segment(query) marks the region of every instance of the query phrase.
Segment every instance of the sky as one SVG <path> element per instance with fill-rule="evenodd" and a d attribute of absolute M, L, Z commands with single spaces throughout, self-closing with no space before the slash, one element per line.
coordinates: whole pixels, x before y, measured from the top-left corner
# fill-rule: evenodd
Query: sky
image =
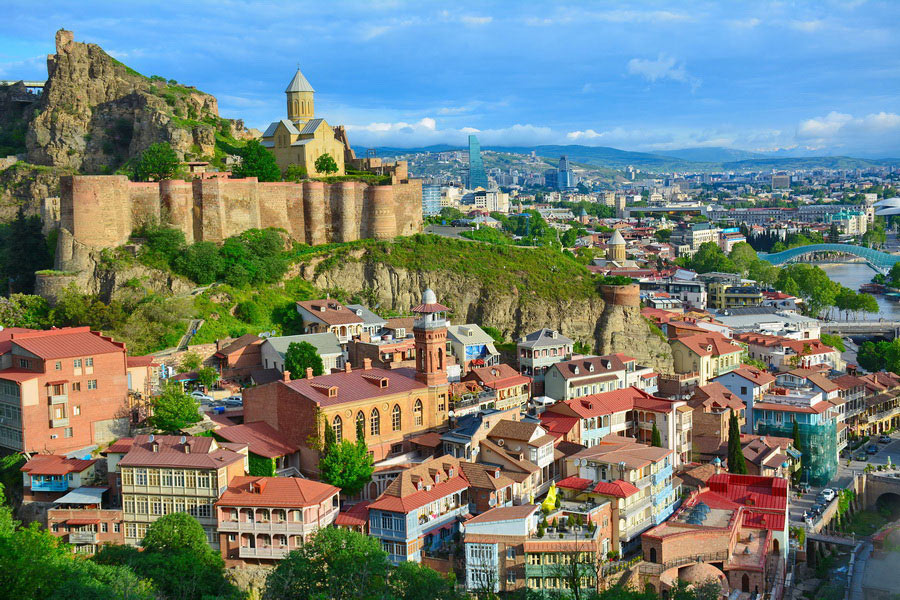
<path fill-rule="evenodd" d="M 875 157 L 900 157 L 900 0 L 617 2 L 482 1 L 250 2 L 235 0 L 160 2 L 42 2 L 38 0 L 3 0 L 0 13 L 0 79 L 45 79 L 47 54 L 54 52 L 54 31 L 62 26 L 75 32 L 75 40 L 94 43 L 144 75 L 159 74 L 216 95 L 222 116 L 243 119 L 247 126 L 261 128 L 286 115 L 284 91 L 298 65 L 316 90 L 316 114 L 333 125 L 345 124 L 353 145 L 411 147 L 439 144 L 465 145 L 468 133 L 477 133 L 482 145 L 582 144 L 651 152 L 692 147 L 724 147 L 763 152 L 834 154 Z"/>

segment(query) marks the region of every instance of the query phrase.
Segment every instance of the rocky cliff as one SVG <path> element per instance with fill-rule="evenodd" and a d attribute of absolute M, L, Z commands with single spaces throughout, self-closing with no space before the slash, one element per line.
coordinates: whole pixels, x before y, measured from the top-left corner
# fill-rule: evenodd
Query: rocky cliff
<path fill-rule="evenodd" d="M 475 323 L 496 328 L 511 340 L 542 327 L 555 328 L 567 336 L 593 347 L 595 352 L 602 354 L 623 352 L 663 372 L 672 372 L 672 356 L 668 344 L 651 331 L 638 306 L 622 306 L 606 301 L 598 294 L 593 297 L 549 300 L 521 293 L 515 288 L 501 288 L 482 284 L 476 279 L 441 269 L 439 265 L 433 270 L 413 270 L 366 259 L 362 256 L 324 269 L 318 268 L 315 261 L 303 265 L 299 273 L 321 290 L 340 290 L 352 294 L 363 293 L 373 297 L 381 310 L 408 314 L 409 309 L 420 302 L 422 290 L 429 287 L 435 291 L 440 302 L 452 308 L 452 323 Z M 559 285 L 563 287 L 567 284 L 560 280 Z"/>
<path fill-rule="evenodd" d="M 61 30 L 56 33 L 56 53 L 47 57 L 48 77 L 42 94 L 29 94 L 23 85 L 7 86 L 0 91 L 0 123 L 5 133 L 0 136 L 0 149 L 9 154 L 23 154 L 27 163 L 68 172 L 91 174 L 111 173 L 138 157 L 151 144 L 168 141 L 181 159 L 222 159 L 222 151 L 216 147 L 217 141 L 251 136 L 241 121 L 219 118 L 216 98 L 194 88 L 156 77 L 146 77 L 114 59 L 98 46 L 74 41 L 72 31 Z M 0 196 L 7 204 L 24 205 L 28 212 L 36 213 L 35 207 L 45 196 L 58 196 L 58 178 L 37 187 L 5 185 L 0 178 Z"/>

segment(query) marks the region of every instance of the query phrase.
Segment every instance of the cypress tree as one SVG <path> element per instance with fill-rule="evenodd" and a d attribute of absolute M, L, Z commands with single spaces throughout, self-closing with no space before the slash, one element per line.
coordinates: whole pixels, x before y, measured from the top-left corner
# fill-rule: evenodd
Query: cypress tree
<path fill-rule="evenodd" d="M 731 411 L 729 422 L 728 455 L 728 466 L 729 472 L 736 474 L 747 474 L 746 462 L 742 452 L 738 420 L 735 412 Z"/>
<path fill-rule="evenodd" d="M 651 446 L 656 447 L 662 447 L 661 439 L 661 435 L 654 421 L 652 428 Z"/>

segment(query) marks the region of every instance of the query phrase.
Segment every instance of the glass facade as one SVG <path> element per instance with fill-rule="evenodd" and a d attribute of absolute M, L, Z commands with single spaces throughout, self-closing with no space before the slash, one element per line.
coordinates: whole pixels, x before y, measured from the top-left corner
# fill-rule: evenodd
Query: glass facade
<path fill-rule="evenodd" d="M 480 187 L 488 190 L 488 183 L 486 174 L 480 151 L 480 145 L 476 135 L 469 135 L 469 181 L 468 188 L 473 189 Z"/>
<path fill-rule="evenodd" d="M 422 204 L 423 216 L 431 216 L 439 214 L 441 210 L 441 206 L 440 202 L 441 198 L 441 191 L 439 185 L 427 184 L 422 185 Z"/>

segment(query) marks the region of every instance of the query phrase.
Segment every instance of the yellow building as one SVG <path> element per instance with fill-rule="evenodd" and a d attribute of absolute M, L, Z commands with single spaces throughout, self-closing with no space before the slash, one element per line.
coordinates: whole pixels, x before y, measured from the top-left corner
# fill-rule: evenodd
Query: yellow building
<path fill-rule="evenodd" d="M 754 286 L 740 286 L 723 283 L 713 283 L 708 286 L 708 299 L 707 304 L 709 308 L 720 309 L 725 309 L 758 306 L 762 304 L 763 299 L 763 295 L 760 289 Z"/>
<path fill-rule="evenodd" d="M 714 331 L 709 333 L 684 336 L 670 340 L 675 372 L 679 374 L 697 374 L 699 378 L 698 386 L 703 386 L 716 377 L 740 367 L 744 348 Z"/>
<path fill-rule="evenodd" d="M 345 175 L 344 158 L 344 144 L 337 136 L 334 129 L 323 119 L 315 118 L 314 103 L 314 90 L 298 67 L 294 76 L 286 90 L 287 118 L 271 123 L 263 134 L 261 143 L 273 153 L 280 169 L 284 170 L 291 164 L 305 168 L 308 175 L 312 177 L 326 175 L 315 170 L 315 162 L 322 154 L 329 154 L 334 160 L 337 166 L 337 171 L 331 175 Z"/>

